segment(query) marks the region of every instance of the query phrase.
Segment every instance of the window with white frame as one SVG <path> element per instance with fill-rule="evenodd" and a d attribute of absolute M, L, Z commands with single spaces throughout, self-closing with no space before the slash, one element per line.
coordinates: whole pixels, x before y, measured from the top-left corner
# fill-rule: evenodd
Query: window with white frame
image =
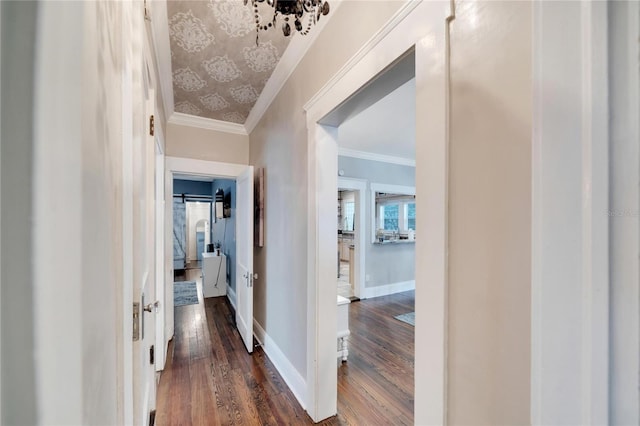
<path fill-rule="evenodd" d="M 344 201 L 344 225 L 343 230 L 349 231 L 353 231 L 354 229 L 355 205 L 355 201 Z"/>
<path fill-rule="evenodd" d="M 416 231 L 415 192 L 415 187 L 387 184 L 370 183 L 371 194 L 371 228 L 372 242 L 376 243 L 383 242 L 388 239 L 406 239 L 413 240 L 412 231 Z"/>
<path fill-rule="evenodd" d="M 386 231 L 405 231 L 410 229 L 415 231 L 415 202 L 412 197 L 404 200 L 382 201 L 378 201 L 378 213 L 377 217 L 378 221 L 378 229 Z"/>
<path fill-rule="evenodd" d="M 415 202 L 410 202 L 405 204 L 404 215 L 406 227 L 407 230 L 416 230 L 416 223 L 415 206 Z"/>

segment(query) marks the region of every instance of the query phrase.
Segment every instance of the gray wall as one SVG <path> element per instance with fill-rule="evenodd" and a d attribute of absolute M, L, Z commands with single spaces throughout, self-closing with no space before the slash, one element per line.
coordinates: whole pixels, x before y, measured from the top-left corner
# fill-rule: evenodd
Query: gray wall
<path fill-rule="evenodd" d="M 2 62 L 1 149 L 1 198 L 2 210 L 1 233 L 2 256 L 1 269 L 1 330 L 2 354 L 1 358 L 2 414 L 0 424 L 36 424 L 36 403 L 34 369 L 33 310 L 33 290 L 30 264 L 32 248 L 32 210 L 31 193 L 32 189 L 33 103 L 33 79 L 37 2 L 1 2 L 1 46 Z"/>
<path fill-rule="evenodd" d="M 638 383 L 640 351 L 640 336 L 638 332 L 640 291 L 639 283 L 638 252 L 640 245 L 640 220 L 637 213 L 640 202 L 638 158 L 640 154 L 637 137 L 637 127 L 638 101 L 638 70 L 637 65 L 639 50 L 636 34 L 638 26 L 639 6 L 634 2 L 610 2 L 609 7 L 609 80 L 610 118 L 610 212 L 609 219 L 610 241 L 610 365 L 610 425 L 640 424 Z"/>
<path fill-rule="evenodd" d="M 369 1 L 364 8 L 362 2 L 345 2 L 335 11 L 316 41 L 316 45 L 329 45 L 333 49 L 310 49 L 299 63 L 250 135 L 249 161 L 252 166 L 265 168 L 265 243 L 263 248 L 254 248 L 254 270 L 259 277 L 254 286 L 254 317 L 302 377 L 306 377 L 307 369 L 306 343 L 307 339 L 307 269 L 308 195 L 307 184 L 308 168 L 307 127 L 303 106 L 371 37 L 404 3 L 395 1 Z M 354 13 L 360 17 L 357 25 L 352 25 Z M 350 37 L 343 37 L 346 30 Z"/>
<path fill-rule="evenodd" d="M 391 244 L 381 245 L 372 243 L 371 238 L 372 221 L 371 214 L 371 183 L 377 183 L 410 186 L 415 186 L 415 168 L 413 167 L 341 156 L 338 156 L 338 170 L 344 171 L 344 177 L 363 179 L 367 180 L 367 189 L 364 195 L 363 207 L 366 214 L 365 231 L 365 276 L 370 278 L 364 282 L 367 288 L 415 280 L 415 244 Z"/>

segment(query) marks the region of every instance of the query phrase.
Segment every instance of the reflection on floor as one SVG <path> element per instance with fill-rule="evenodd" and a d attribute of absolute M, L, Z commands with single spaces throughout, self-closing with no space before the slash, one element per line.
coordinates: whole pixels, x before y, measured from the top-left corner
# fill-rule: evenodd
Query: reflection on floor
<path fill-rule="evenodd" d="M 349 298 L 354 296 L 353 288 L 349 280 L 349 262 L 345 261 L 341 261 L 339 275 L 337 284 L 338 288 L 337 294 L 344 297 Z"/>
<path fill-rule="evenodd" d="M 202 267 L 202 261 L 200 260 L 191 260 L 186 263 L 185 269 L 189 270 L 190 269 L 201 269 Z"/>
<path fill-rule="evenodd" d="M 282 424 L 309 425 L 313 424 L 260 346 L 256 347 L 252 355 L 247 353 L 242 340 L 236 329 L 233 309 L 225 296 L 202 299 L 200 269 L 186 270 L 184 279 L 198 282 L 199 304 L 175 307 L 175 334 L 169 345 L 167 360 L 159 382 L 156 411 L 156 425 L 237 425 Z"/>
<path fill-rule="evenodd" d="M 183 279 L 197 281 L 200 304 L 175 307 L 175 335 L 170 344 L 166 366 L 161 375 L 158 391 L 156 425 L 257 425 L 261 424 L 296 425 L 314 425 L 260 346 L 255 348 L 253 355 L 248 354 L 234 325 L 234 314 L 226 297 L 202 299 L 200 270 L 188 270 Z M 325 420 L 319 425 L 410 425 L 414 423 L 414 327 L 398 320 L 394 316 L 415 310 L 415 292 L 411 291 L 366 300 L 349 305 L 350 340 L 349 359 L 337 367 L 338 383 L 337 415 Z M 335 374 L 333 369 L 325 374 Z"/>

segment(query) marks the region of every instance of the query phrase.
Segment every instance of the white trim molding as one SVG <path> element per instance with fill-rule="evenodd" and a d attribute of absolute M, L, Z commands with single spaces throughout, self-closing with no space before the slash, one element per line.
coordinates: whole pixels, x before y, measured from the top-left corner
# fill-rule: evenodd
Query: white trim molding
<path fill-rule="evenodd" d="M 384 296 L 406 291 L 415 290 L 415 280 L 411 280 L 409 281 L 399 282 L 390 284 L 372 287 L 365 287 L 362 298 L 366 299 Z"/>
<path fill-rule="evenodd" d="M 237 309 L 236 302 L 236 294 L 234 289 L 228 284 L 227 285 L 227 298 L 235 311 Z"/>
<path fill-rule="evenodd" d="M 167 1 L 154 0 L 146 3 L 148 9 L 151 17 L 150 30 L 151 28 L 151 37 L 158 71 L 160 91 L 163 103 L 165 117 L 171 117 L 174 111 L 174 102 L 170 44 L 167 10 Z M 158 129 L 163 126 L 157 126 Z"/>
<path fill-rule="evenodd" d="M 283 54 L 249 114 L 244 124 L 240 124 L 179 113 L 175 112 L 171 66 L 170 45 L 167 23 L 167 10 L 165 1 L 152 0 L 147 6 L 150 11 L 151 19 L 151 32 L 156 60 L 159 71 L 161 89 L 164 109 L 169 122 L 176 124 L 245 135 L 249 134 L 259 122 L 275 98 L 319 35 L 341 5 L 344 0 L 333 0 L 331 13 L 316 24 L 308 36 L 303 36 L 297 33 L 293 35 L 292 39 Z"/>
<path fill-rule="evenodd" d="M 388 22 L 365 43 L 325 85 L 308 101 L 304 105 L 304 110 L 307 111 L 311 110 L 319 100 L 324 98 L 334 87 L 340 81 L 361 61 L 386 37 L 423 1 L 421 0 L 414 0 L 410 1 L 406 1 Z"/>
<path fill-rule="evenodd" d="M 609 423 L 609 272 L 608 161 L 608 32 L 607 3 L 584 0 L 576 2 L 533 2 L 533 111 L 532 295 L 531 420 L 533 425 L 560 424 L 596 425 Z"/>
<path fill-rule="evenodd" d="M 265 353 L 276 369 L 282 377 L 287 385 L 303 408 L 306 409 L 306 398 L 305 393 L 307 384 L 304 379 L 275 342 L 265 331 L 259 323 L 254 318 L 253 323 L 254 335 L 258 341 L 262 346 Z"/>
<path fill-rule="evenodd" d="M 245 129 L 249 133 L 255 128 L 273 101 L 305 55 L 324 28 L 341 5 L 344 0 L 336 0 L 331 2 L 331 12 L 314 26 L 309 35 L 303 36 L 299 33 L 295 33 L 262 91 L 258 99 L 252 108 L 244 124 Z"/>
<path fill-rule="evenodd" d="M 410 1 L 406 3 L 304 106 L 307 113 L 308 156 L 307 313 L 307 411 L 315 422 L 336 414 L 337 384 L 335 375 L 326 374 L 335 363 L 336 304 L 331 292 L 322 291 L 327 282 L 335 281 L 337 270 L 335 251 L 337 239 L 335 234 L 327 233 L 325 229 L 335 229 L 337 170 L 337 129 L 319 124 L 320 120 L 409 50 L 413 48 L 416 59 L 416 114 L 427 119 L 418 122 L 416 128 L 416 159 L 422 159 L 424 165 L 416 168 L 417 211 L 422 225 L 417 233 L 416 258 L 423 260 L 416 265 L 416 283 L 430 283 L 416 288 L 416 329 L 415 424 L 446 424 L 446 365 L 447 211 L 448 147 L 447 117 L 448 75 L 447 25 L 453 14 L 451 2 Z"/>
<path fill-rule="evenodd" d="M 361 151 L 340 147 L 338 149 L 338 155 L 348 157 L 381 162 L 408 166 L 415 167 L 416 163 L 415 159 L 412 159 L 400 157 Z"/>
<path fill-rule="evenodd" d="M 248 134 L 244 126 L 240 124 L 223 121 L 207 118 L 175 112 L 170 115 L 168 122 L 174 124 L 193 127 L 230 133 L 242 135 L 248 135 Z"/>

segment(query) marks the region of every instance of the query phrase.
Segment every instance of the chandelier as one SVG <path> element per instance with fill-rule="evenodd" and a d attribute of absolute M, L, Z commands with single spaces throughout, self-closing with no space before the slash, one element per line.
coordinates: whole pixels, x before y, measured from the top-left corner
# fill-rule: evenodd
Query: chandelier
<path fill-rule="evenodd" d="M 312 26 L 319 20 L 322 15 L 327 15 L 330 9 L 329 4 L 326 0 L 251 0 L 254 12 L 257 33 L 261 30 L 265 31 L 276 26 L 276 18 L 280 15 L 284 16 L 284 21 L 282 24 L 282 31 L 285 36 L 290 36 L 292 29 L 291 25 L 295 26 L 295 30 L 304 35 L 308 34 Z M 258 3 L 265 3 L 269 6 L 274 8 L 274 12 L 272 20 L 266 23 L 262 21 L 258 12 Z M 303 25 L 303 21 L 306 16 L 306 25 Z M 249 0 L 244 0 L 246 6 Z"/>

